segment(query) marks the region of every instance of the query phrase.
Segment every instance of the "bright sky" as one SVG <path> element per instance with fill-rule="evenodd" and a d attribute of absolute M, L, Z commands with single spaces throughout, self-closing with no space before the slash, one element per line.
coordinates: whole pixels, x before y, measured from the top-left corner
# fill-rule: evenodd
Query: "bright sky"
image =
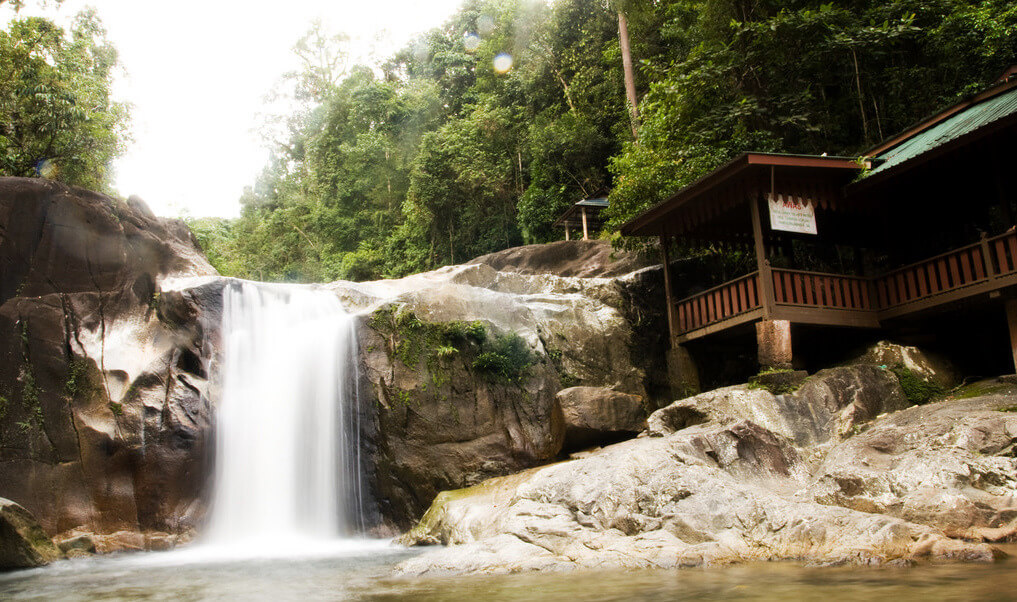
<path fill-rule="evenodd" d="M 291 48 L 317 17 L 329 32 L 345 32 L 353 38 L 353 53 L 366 61 L 373 46 L 379 61 L 403 46 L 417 34 L 443 23 L 464 0 L 286 0 L 270 2 L 255 0 L 176 0 L 170 3 L 135 0 L 66 0 L 56 14 L 68 18 L 86 5 L 95 6 L 127 72 L 114 88 L 117 98 L 134 104 L 132 116 L 134 143 L 116 165 L 116 189 L 125 196 L 139 194 L 158 215 L 229 216 L 239 215 L 238 199 L 245 185 L 251 185 L 267 161 L 267 152 L 252 131 L 263 108 L 263 99 L 284 73 L 297 67 Z M 31 0 L 22 14 L 51 14 L 55 11 L 39 11 Z M 12 11 L 0 7 L 0 22 L 6 22 Z"/>

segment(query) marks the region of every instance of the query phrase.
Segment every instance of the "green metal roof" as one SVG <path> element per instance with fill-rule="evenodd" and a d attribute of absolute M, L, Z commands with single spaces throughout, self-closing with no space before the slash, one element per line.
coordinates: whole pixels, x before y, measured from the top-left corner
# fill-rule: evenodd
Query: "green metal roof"
<path fill-rule="evenodd" d="M 870 176 L 890 170 L 925 153 L 1013 114 L 1017 113 L 1017 87 L 970 107 L 919 133 L 875 158 L 878 166 L 868 172 Z"/>

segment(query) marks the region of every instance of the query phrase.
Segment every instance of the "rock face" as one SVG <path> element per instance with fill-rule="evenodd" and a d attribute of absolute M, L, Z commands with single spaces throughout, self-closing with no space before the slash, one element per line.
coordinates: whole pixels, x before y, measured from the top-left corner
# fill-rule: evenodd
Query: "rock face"
<path fill-rule="evenodd" d="M 637 354 L 632 329 L 625 315 L 624 279 L 567 277 L 499 272 L 483 263 L 446 268 L 398 280 L 330 285 L 350 308 L 361 312 L 360 345 L 364 360 L 365 389 L 371 393 L 377 406 L 377 425 L 369 439 L 376 458 L 376 490 L 385 516 L 397 527 L 406 529 L 419 519 L 439 491 L 473 485 L 486 479 L 554 461 L 562 449 L 565 431 L 561 408 L 555 394 L 568 385 L 607 387 L 641 400 L 646 397 L 646 374 L 632 359 Z M 524 369 L 513 375 L 492 368 L 490 361 L 504 355 L 495 348 L 514 342 L 528 358 Z M 476 328 L 482 337 L 469 334 Z"/>
<path fill-rule="evenodd" d="M 207 339 L 218 322 L 216 286 L 175 291 L 171 281 L 179 277 L 215 276 L 183 222 L 154 218 L 138 199 L 126 204 L 104 196 L 40 179 L 0 178 L 0 494 L 23 503 L 50 534 L 77 528 L 99 533 L 158 530 L 181 532 L 193 525 L 195 500 L 200 497 L 208 456 L 210 408 L 205 389 L 212 342 Z"/>
<path fill-rule="evenodd" d="M 626 275 L 654 264 L 638 254 L 614 249 L 608 241 L 596 240 L 576 240 L 517 247 L 481 256 L 467 263 L 488 265 L 498 271 L 532 275 L 546 274 L 567 277 L 616 277 Z"/>
<path fill-rule="evenodd" d="M 663 436 L 693 425 L 709 421 L 725 423 L 742 418 L 748 419 L 801 445 L 822 443 L 835 436 L 842 435 L 880 414 L 903 409 L 909 405 L 896 377 L 889 371 L 872 365 L 859 365 L 823 370 L 808 378 L 794 394 L 774 396 L 764 389 L 752 389 L 740 386 L 722 388 L 675 402 L 651 415 L 648 425 L 649 435 Z"/>
<path fill-rule="evenodd" d="M 398 570 L 406 575 L 618 567 L 676 567 L 724 564 L 749 560 L 796 560 L 821 564 L 907 563 L 919 560 L 991 561 L 999 553 L 984 542 L 1013 537 L 1017 495 L 1014 414 L 1010 412 L 1015 398 L 998 396 L 949 401 L 894 412 L 900 392 L 878 367 L 856 366 L 817 373 L 794 397 L 734 386 L 681 401 L 651 415 L 648 428 L 655 436 L 615 444 L 589 456 L 442 495 L 406 541 L 448 544 L 403 563 Z"/>
<path fill-rule="evenodd" d="M 808 493 L 820 502 L 937 526 L 950 536 L 974 540 L 1013 541 L 1017 535 L 1017 461 L 1014 454 L 1017 441 L 1017 415 L 1014 410 L 1016 388 L 1008 395 L 993 395 L 963 400 L 946 401 L 907 409 L 875 422 L 864 432 L 849 439 L 832 449 L 816 472 Z"/>
<path fill-rule="evenodd" d="M 22 568 L 31 568 L 47 564 L 64 556 L 27 510 L 8 499 L 0 498 L 0 571 Z"/>
<path fill-rule="evenodd" d="M 646 428 L 646 411 L 641 397 L 624 393 L 601 387 L 572 387 L 559 391 L 556 396 L 562 410 L 565 428 L 565 438 L 564 447 L 567 451 L 607 443 L 612 443 L 620 439 L 630 438 Z"/>

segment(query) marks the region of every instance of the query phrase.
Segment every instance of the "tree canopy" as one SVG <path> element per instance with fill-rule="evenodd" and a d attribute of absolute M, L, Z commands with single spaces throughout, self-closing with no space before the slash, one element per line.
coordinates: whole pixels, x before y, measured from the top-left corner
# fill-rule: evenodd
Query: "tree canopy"
<path fill-rule="evenodd" d="M 274 280 L 370 279 L 438 267 L 518 244 L 556 240 L 564 235 L 551 225 L 573 201 L 610 192 L 609 230 L 715 166 L 746 150 L 859 155 L 876 142 L 959 97 L 984 87 L 1017 58 L 1017 7 L 1005 0 L 853 0 L 835 3 L 812 0 L 616 0 L 469 0 L 446 24 L 427 33 L 377 66 L 345 68 L 344 37 L 313 30 L 295 49 L 305 59 L 303 109 L 275 121 L 272 160 L 244 196 L 242 218 L 195 223 L 216 265 L 228 274 Z M 628 114 L 619 30 L 627 23 L 639 120 Z"/>
<path fill-rule="evenodd" d="M 0 33 L 0 173 L 5 175 L 51 177 L 76 185 L 106 191 L 110 189 L 110 164 L 123 150 L 127 135 L 128 107 L 111 99 L 110 90 L 118 54 L 107 39 L 100 21 L 92 9 L 76 15 L 68 31 L 49 20 L 37 17 L 15 18 Z"/>

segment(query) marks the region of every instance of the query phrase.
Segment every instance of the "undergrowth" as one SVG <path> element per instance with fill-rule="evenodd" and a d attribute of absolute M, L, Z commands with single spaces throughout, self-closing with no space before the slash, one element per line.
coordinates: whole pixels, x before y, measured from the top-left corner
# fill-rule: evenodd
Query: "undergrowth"
<path fill-rule="evenodd" d="M 447 384 L 452 361 L 458 357 L 492 382 L 517 382 L 537 360 L 523 339 L 513 332 L 491 338 L 483 321 L 429 322 L 421 319 L 405 307 L 387 306 L 375 311 L 370 320 L 371 327 L 386 336 L 389 355 L 398 359 L 408 367 L 416 367 L 424 361 L 435 388 Z"/>

